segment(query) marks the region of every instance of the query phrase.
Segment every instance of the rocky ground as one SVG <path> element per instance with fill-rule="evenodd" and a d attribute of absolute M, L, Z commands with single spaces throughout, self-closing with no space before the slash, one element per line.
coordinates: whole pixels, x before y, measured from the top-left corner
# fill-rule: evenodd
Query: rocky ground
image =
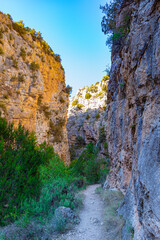
<path fill-rule="evenodd" d="M 103 201 L 98 194 L 95 193 L 96 188 L 100 186 L 99 184 L 95 184 L 95 185 L 88 186 L 86 190 L 83 192 L 85 197 L 84 202 L 84 207 L 80 214 L 80 220 L 81 218 L 80 224 L 76 226 L 74 230 L 72 230 L 65 234 L 63 234 L 59 237 L 53 238 L 53 240 L 105 240 L 106 238 L 106 234 L 104 224 L 104 203 Z"/>

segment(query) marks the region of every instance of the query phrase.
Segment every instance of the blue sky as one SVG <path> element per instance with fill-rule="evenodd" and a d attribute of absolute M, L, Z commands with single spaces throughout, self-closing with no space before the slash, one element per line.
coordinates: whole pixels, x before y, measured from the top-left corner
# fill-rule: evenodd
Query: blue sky
<path fill-rule="evenodd" d="M 65 70 L 66 79 L 66 83 L 73 87 L 73 94 L 74 96 L 78 89 L 101 80 L 105 73 L 104 71 L 107 65 L 110 65 L 110 52 L 105 44 L 106 40 L 106 36 L 101 32 L 101 20 L 103 15 L 98 7 L 105 4 L 107 0 L 22 0 L 0 0 L 0 9 L 2 12 L 11 14 L 14 21 L 24 20 L 25 26 L 27 26 L 41 32 L 43 37 L 51 47 L 55 53 L 61 54 L 62 64 Z"/>

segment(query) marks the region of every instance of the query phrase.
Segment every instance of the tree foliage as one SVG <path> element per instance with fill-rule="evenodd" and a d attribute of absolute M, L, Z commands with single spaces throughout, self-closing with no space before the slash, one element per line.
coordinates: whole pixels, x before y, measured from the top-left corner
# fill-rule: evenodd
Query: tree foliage
<path fill-rule="evenodd" d="M 123 19 L 123 21 L 121 25 L 117 27 L 116 24 L 116 20 L 117 14 L 121 7 L 124 0 L 114 0 L 109 3 L 106 3 L 105 6 L 100 6 L 100 8 L 105 15 L 106 16 L 103 16 L 101 24 L 102 28 L 102 32 L 104 32 L 104 34 L 108 34 L 108 37 L 106 42 L 107 46 L 108 44 L 111 48 L 112 44 L 119 46 L 121 45 L 123 41 L 126 37 L 130 30 L 131 12 L 131 10 L 127 10 L 124 14 Z"/>

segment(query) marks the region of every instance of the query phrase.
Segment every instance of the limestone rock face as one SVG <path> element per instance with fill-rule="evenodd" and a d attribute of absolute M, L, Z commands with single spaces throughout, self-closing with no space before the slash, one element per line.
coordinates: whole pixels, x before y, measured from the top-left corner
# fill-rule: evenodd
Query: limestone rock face
<path fill-rule="evenodd" d="M 123 229 L 123 239 L 127 239 L 127 222 L 130 222 L 133 228 L 134 240 L 143 240 L 160 239 L 160 145 L 160 2 L 155 0 L 132 0 L 123 5 L 117 17 L 117 24 L 119 24 L 121 18 L 127 8 L 132 10 L 130 32 L 121 48 L 117 51 L 112 51 L 112 61 L 111 74 L 109 82 L 108 91 L 107 120 L 107 133 L 108 149 L 111 162 L 111 172 L 107 180 L 105 185 L 109 187 L 116 187 L 126 194 L 124 203 L 120 210 L 126 220 L 126 224 Z"/>
<path fill-rule="evenodd" d="M 78 157 L 81 152 L 85 146 L 91 142 L 97 144 L 99 140 L 100 130 L 102 129 L 104 135 L 105 133 L 105 124 L 106 124 L 105 120 L 106 112 L 105 113 L 107 97 L 106 93 L 108 86 L 108 76 L 105 76 L 100 83 L 98 81 L 96 84 L 89 87 L 85 87 L 81 89 L 79 89 L 75 97 L 73 97 L 70 101 L 68 112 L 67 126 L 69 145 L 72 156 L 74 150 L 72 146 L 77 145 L 75 153 L 77 155 L 73 157 Z M 103 153 L 103 146 L 102 151 Z"/>
<path fill-rule="evenodd" d="M 20 121 L 29 131 L 35 131 L 38 142 L 41 143 L 45 140 L 54 147 L 55 151 L 67 162 L 69 162 L 69 155 L 67 134 L 66 130 L 67 110 L 69 100 L 68 95 L 65 91 L 66 87 L 65 82 L 64 70 L 60 62 L 59 56 L 49 52 L 42 40 L 41 41 L 36 38 L 32 37 L 29 31 L 21 32 L 21 28 L 17 30 L 11 18 L 3 13 L 0 13 L 0 85 L 1 83 L 0 92 L 0 110 L 3 116 L 4 116 L 10 121 L 14 122 L 14 126 L 17 127 Z"/>

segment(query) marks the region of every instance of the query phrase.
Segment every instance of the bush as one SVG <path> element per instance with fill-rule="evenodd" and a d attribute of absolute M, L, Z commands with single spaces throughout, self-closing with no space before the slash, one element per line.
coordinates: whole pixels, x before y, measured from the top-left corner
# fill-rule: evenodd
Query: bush
<path fill-rule="evenodd" d="M 104 32 L 104 34 L 109 34 L 109 36 L 106 42 L 107 45 L 112 46 L 112 44 L 121 45 L 123 41 L 126 37 L 130 30 L 131 15 L 131 11 L 130 10 L 126 11 L 126 12 L 123 17 L 123 24 L 117 28 L 116 25 L 116 16 L 121 6 L 122 6 L 123 0 L 114 0 L 109 3 L 109 5 L 107 2 L 105 6 L 100 6 L 100 7 L 105 15 L 102 20 L 101 24 L 102 28 L 102 32 Z"/>
<path fill-rule="evenodd" d="M 4 53 L 2 48 L 0 46 L 0 55 L 3 55 Z"/>
<path fill-rule="evenodd" d="M 16 31 L 22 36 L 27 32 L 24 26 L 24 24 L 22 20 L 18 21 L 20 22 L 13 22 L 13 24 L 12 25 L 14 30 Z"/>
<path fill-rule="evenodd" d="M 99 92 L 98 91 L 98 87 L 97 86 L 92 84 L 88 89 L 88 91 L 89 91 L 93 93 Z"/>
<path fill-rule="evenodd" d="M 85 106 L 82 104 L 77 104 L 78 111 L 79 110 L 80 110 Z"/>
<path fill-rule="evenodd" d="M 67 85 L 64 91 L 65 92 L 70 96 L 71 96 L 72 91 L 72 87 L 68 85 Z"/>
<path fill-rule="evenodd" d="M 55 54 L 54 57 L 57 62 L 61 62 L 61 59 L 59 54 Z"/>
<path fill-rule="evenodd" d="M 85 99 L 89 99 L 93 96 L 89 93 L 86 93 L 85 98 Z"/>
<path fill-rule="evenodd" d="M 72 106 L 76 106 L 78 104 L 78 100 L 76 99 L 72 102 Z"/>
<path fill-rule="evenodd" d="M 79 136 L 76 137 L 75 145 L 79 147 L 85 146 L 85 139 L 83 137 Z"/>
<path fill-rule="evenodd" d="M 102 143 L 106 141 L 105 127 L 103 126 L 99 128 L 99 142 Z"/>
<path fill-rule="evenodd" d="M 108 74 L 106 75 L 102 78 L 101 82 L 107 82 L 105 81 L 109 80 L 109 75 Z"/>
<path fill-rule="evenodd" d="M 1 177 L 0 186 L 0 213 L 2 217 L 0 220 L 0 224 L 4 225 L 15 220 L 23 212 L 21 208 L 21 202 L 27 199 L 34 198 L 38 198 L 40 194 L 41 183 L 39 177 L 39 166 L 47 163 L 49 158 L 54 152 L 51 148 L 44 144 L 37 148 L 35 137 L 33 133 L 29 134 L 20 124 L 18 129 L 13 130 L 13 124 L 7 123 L 5 119 L 0 117 L 0 157 L 1 155 L 0 170 Z"/>
<path fill-rule="evenodd" d="M 19 82 L 24 83 L 25 81 L 25 75 L 21 73 L 19 73 L 18 78 Z"/>
<path fill-rule="evenodd" d="M 3 39 L 3 34 L 0 30 L 0 39 Z"/>
<path fill-rule="evenodd" d="M 40 222 L 45 222 L 52 218 L 53 218 L 54 211 L 57 207 L 62 206 L 69 207 L 73 210 L 78 204 L 78 199 L 75 198 L 76 190 L 86 184 L 82 177 L 76 178 L 69 174 L 68 170 L 64 163 L 54 151 L 52 147 L 44 143 L 37 145 L 36 139 L 33 133 L 30 133 L 24 129 L 21 125 L 16 129 L 13 128 L 13 124 L 9 123 L 3 118 L 0 117 L 0 154 L 1 158 L 0 165 L 0 172 L 1 176 L 0 187 L 0 212 L 1 216 L 0 221 L 1 226 L 7 225 L 18 219 L 22 224 L 29 225 L 32 220 Z"/>
<path fill-rule="evenodd" d="M 36 64 L 35 61 L 30 64 L 30 68 L 32 71 L 36 71 L 39 70 L 39 64 Z"/>
<path fill-rule="evenodd" d="M 87 114 L 86 119 L 87 120 L 91 117 L 89 116 L 91 115 Z"/>
<path fill-rule="evenodd" d="M 98 120 L 100 118 L 100 114 L 98 112 L 95 116 L 96 119 Z"/>
<path fill-rule="evenodd" d="M 21 48 L 20 55 L 25 62 L 26 57 L 26 53 L 25 49 Z"/>
<path fill-rule="evenodd" d="M 13 58 L 13 67 L 17 69 L 18 69 L 18 61 L 17 60 Z"/>
<path fill-rule="evenodd" d="M 110 163 L 108 157 L 108 155 L 106 159 L 99 159 L 98 155 L 99 151 L 99 148 L 94 146 L 93 143 L 91 143 L 87 145 L 87 146 L 79 157 L 78 159 L 73 160 L 70 166 L 70 171 L 71 171 L 73 175 L 80 176 L 82 176 L 86 178 L 87 183 L 93 184 L 94 183 L 101 182 L 99 183 L 104 183 L 105 180 L 110 168 Z"/>

